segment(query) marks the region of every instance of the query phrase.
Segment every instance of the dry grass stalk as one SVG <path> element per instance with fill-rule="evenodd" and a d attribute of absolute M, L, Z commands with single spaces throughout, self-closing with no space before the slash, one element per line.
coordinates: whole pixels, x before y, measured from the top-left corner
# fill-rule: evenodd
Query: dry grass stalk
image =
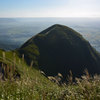
<path fill-rule="evenodd" d="M 15 55 L 16 55 L 14 51 L 13 56 L 15 59 Z"/>
<path fill-rule="evenodd" d="M 62 78 L 63 78 L 63 75 L 60 73 L 58 73 L 58 76 Z"/>
<path fill-rule="evenodd" d="M 22 60 L 24 63 L 24 54 L 22 54 Z"/>
<path fill-rule="evenodd" d="M 90 75 L 87 69 L 84 70 L 84 71 L 86 75 L 87 80 L 91 79 L 90 78 Z"/>
<path fill-rule="evenodd" d="M 34 63 L 32 59 L 30 66 L 32 69 L 32 67 Z"/>
<path fill-rule="evenodd" d="M 14 63 L 13 68 L 13 72 L 15 72 L 16 60 L 15 53 L 13 54 L 14 60 L 13 65 Z"/>
<path fill-rule="evenodd" d="M 20 58 L 18 62 L 20 63 L 18 64 L 21 64 Z"/>
<path fill-rule="evenodd" d="M 72 84 L 73 82 L 73 75 L 71 69 L 69 72 L 69 75 L 67 76 L 67 80 L 69 84 Z"/>
<path fill-rule="evenodd" d="M 2 52 L 3 60 L 5 60 L 5 52 Z"/>

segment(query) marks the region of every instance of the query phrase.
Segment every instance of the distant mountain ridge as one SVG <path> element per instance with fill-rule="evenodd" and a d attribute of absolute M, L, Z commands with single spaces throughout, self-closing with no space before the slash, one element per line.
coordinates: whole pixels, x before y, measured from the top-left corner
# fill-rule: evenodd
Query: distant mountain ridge
<path fill-rule="evenodd" d="M 35 66 L 42 70 L 47 74 L 45 75 L 57 75 L 57 73 L 61 73 L 65 78 L 67 74 L 68 74 L 70 70 L 73 72 L 73 76 L 76 77 L 80 77 L 83 73 L 84 69 L 88 69 L 89 73 L 92 74 L 100 74 L 100 54 L 91 46 L 89 42 L 82 37 L 79 33 L 72 29 L 68 27 L 63 25 L 56 24 L 52 26 L 43 31 L 38 34 L 34 36 L 30 39 L 18 49 L 18 51 L 20 54 L 20 55 L 24 53 L 25 55 L 25 59 L 29 65 L 33 59 L 34 65 Z"/>

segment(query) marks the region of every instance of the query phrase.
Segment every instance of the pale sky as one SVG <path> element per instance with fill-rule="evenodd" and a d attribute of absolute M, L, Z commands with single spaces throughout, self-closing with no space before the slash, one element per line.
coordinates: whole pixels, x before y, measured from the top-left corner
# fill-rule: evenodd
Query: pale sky
<path fill-rule="evenodd" d="M 100 0 L 0 0 L 0 17 L 100 17 Z"/>

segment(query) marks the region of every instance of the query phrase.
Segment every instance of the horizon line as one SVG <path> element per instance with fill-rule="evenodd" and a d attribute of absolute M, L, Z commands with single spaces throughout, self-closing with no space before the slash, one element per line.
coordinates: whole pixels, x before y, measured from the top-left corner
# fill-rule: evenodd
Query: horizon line
<path fill-rule="evenodd" d="M 1 18 L 100 18 L 100 17 L 0 17 Z"/>

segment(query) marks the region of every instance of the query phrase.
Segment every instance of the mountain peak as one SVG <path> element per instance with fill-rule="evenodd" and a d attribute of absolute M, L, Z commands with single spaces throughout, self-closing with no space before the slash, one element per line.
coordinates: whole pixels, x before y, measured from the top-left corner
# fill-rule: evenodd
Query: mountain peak
<path fill-rule="evenodd" d="M 53 24 L 55 25 L 50 26 L 54 28 L 55 26 L 55 28 L 58 27 L 68 27 L 60 24 Z"/>
<path fill-rule="evenodd" d="M 60 29 L 64 30 L 62 29 L 67 28 L 69 27 L 62 25 L 58 24 L 54 24 L 56 25 L 53 25 L 50 27 L 46 29 L 39 33 L 40 34 L 45 34 L 53 30 L 62 30 Z"/>
<path fill-rule="evenodd" d="M 77 32 L 71 28 L 68 27 L 63 25 L 58 24 L 54 24 L 56 25 L 53 25 L 50 27 L 46 29 L 39 33 L 41 35 L 45 35 L 46 36 L 50 34 L 55 35 L 56 35 L 57 38 L 58 35 L 62 37 L 62 36 L 65 37 L 63 36 L 68 37 L 73 37 L 77 38 L 75 37 L 79 38 L 78 37 L 83 39 L 84 40 L 82 36 L 83 35 L 81 35 Z"/>
<path fill-rule="evenodd" d="M 90 74 L 100 73 L 100 56 L 96 50 L 91 46 L 89 42 L 84 39 L 79 33 L 72 29 L 68 27 L 63 25 L 56 24 L 46 29 L 30 39 L 19 49 L 19 53 L 24 53 L 26 57 L 26 61 L 30 64 L 30 63 L 33 59 L 35 65 L 37 65 L 39 69 L 43 70 L 47 75 L 56 75 L 57 73 L 61 73 L 66 79 L 66 76 L 70 70 L 73 72 L 73 76 L 75 77 L 79 77 L 84 73 L 82 72 L 86 69 L 88 70 Z"/>

